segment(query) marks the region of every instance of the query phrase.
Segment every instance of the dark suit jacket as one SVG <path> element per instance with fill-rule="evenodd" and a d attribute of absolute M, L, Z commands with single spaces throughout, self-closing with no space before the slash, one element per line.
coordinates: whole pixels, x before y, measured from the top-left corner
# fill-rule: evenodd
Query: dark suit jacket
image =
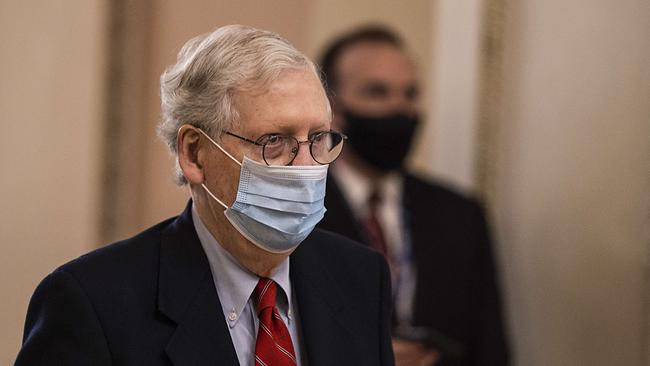
<path fill-rule="evenodd" d="M 222 311 L 208 262 L 193 226 L 189 206 L 181 216 L 165 221 L 132 238 L 92 252 L 60 267 L 42 281 L 33 295 L 28 311 L 22 348 L 15 363 L 20 365 L 238 365 L 237 358 Z M 360 365 L 394 365 L 390 338 L 390 281 L 387 266 L 381 256 L 338 235 L 316 229 L 290 257 L 290 276 L 296 295 L 305 351 L 309 366 Z"/>
<path fill-rule="evenodd" d="M 502 318 L 499 292 L 497 284 L 490 238 L 482 209 L 477 203 L 439 185 L 405 174 L 403 200 L 404 212 L 412 244 L 413 256 L 417 269 L 417 280 L 413 311 L 414 325 L 429 327 L 459 343 L 464 348 L 464 360 L 461 365 L 507 365 L 508 354 Z M 325 202 L 328 212 L 319 227 L 336 232 L 358 241 L 365 242 L 362 228 L 344 198 L 335 180 L 329 177 Z"/>

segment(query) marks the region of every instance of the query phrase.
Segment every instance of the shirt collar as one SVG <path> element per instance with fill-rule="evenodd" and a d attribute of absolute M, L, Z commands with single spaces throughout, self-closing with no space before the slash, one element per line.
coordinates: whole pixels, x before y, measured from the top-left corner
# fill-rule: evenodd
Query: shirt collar
<path fill-rule="evenodd" d="M 370 179 L 358 171 L 344 160 L 341 160 L 332 165 L 333 176 L 337 181 L 344 196 L 350 204 L 353 211 L 358 214 L 365 215 L 367 208 L 367 202 L 373 188 L 373 185 L 377 185 L 384 203 L 400 202 L 401 198 L 403 182 L 403 178 L 398 172 L 391 172 L 387 174 L 378 181 L 373 183 Z"/>
<path fill-rule="evenodd" d="M 193 204 L 192 206 L 192 218 L 194 226 L 202 246 L 207 256 L 224 315 L 230 327 L 234 327 L 240 318 L 259 280 L 258 276 L 242 266 L 230 253 L 221 246 L 203 223 Z M 290 258 L 286 258 L 276 269 L 270 277 L 284 291 L 285 297 L 279 296 L 277 303 L 280 312 L 284 313 L 291 320 L 292 297 L 289 273 Z"/>

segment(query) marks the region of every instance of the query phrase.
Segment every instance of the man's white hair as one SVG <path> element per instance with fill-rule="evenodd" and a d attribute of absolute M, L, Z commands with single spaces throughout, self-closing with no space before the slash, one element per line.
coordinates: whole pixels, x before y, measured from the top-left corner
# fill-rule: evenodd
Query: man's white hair
<path fill-rule="evenodd" d="M 292 46 L 287 40 L 272 32 L 241 25 L 228 25 L 189 40 L 179 52 L 176 64 L 167 68 L 160 78 L 162 118 L 158 128 L 158 134 L 169 147 L 174 156 L 178 155 L 177 136 L 179 128 L 184 124 L 190 124 L 201 129 L 217 141 L 225 130 L 231 129 L 238 120 L 239 116 L 233 104 L 233 96 L 236 91 L 262 90 L 284 70 L 306 69 L 311 70 L 319 78 L 319 74 L 312 61 Z M 176 158 L 176 182 L 180 185 L 187 184 Z"/>

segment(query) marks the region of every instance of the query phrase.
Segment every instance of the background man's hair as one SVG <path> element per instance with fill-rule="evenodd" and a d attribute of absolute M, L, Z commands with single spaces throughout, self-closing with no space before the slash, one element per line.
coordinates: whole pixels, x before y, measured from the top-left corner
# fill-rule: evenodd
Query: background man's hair
<path fill-rule="evenodd" d="M 335 65 L 340 57 L 346 49 L 361 43 L 371 42 L 388 44 L 400 49 L 404 48 L 403 42 L 396 32 L 386 26 L 380 25 L 366 25 L 353 30 L 337 37 L 325 48 L 320 58 L 319 65 L 325 82 L 325 86 L 331 97 L 331 91 L 336 90 L 337 77 Z"/>
<path fill-rule="evenodd" d="M 178 155 L 177 136 L 179 128 L 184 124 L 190 124 L 201 129 L 219 142 L 223 131 L 230 129 L 239 121 L 239 115 L 233 104 L 233 95 L 239 91 L 261 91 L 283 71 L 293 69 L 308 69 L 319 75 L 312 61 L 290 44 L 287 40 L 272 32 L 241 25 L 228 25 L 189 40 L 178 53 L 177 62 L 166 69 L 160 78 L 160 89 L 162 116 L 158 128 L 158 135 L 167 145 L 174 156 Z M 180 186 L 187 183 L 176 160 L 176 181 Z"/>

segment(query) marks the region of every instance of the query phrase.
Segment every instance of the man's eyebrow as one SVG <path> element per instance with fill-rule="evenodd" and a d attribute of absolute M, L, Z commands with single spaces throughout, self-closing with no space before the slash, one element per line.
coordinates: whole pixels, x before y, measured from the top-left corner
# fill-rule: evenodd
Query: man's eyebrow
<path fill-rule="evenodd" d="M 272 134 L 291 135 L 292 137 L 301 126 L 296 126 L 279 122 L 274 124 L 264 131 L 258 131 L 256 135 L 262 136 Z M 324 121 L 318 125 L 309 129 L 309 134 L 312 134 L 316 132 L 328 131 L 331 129 L 327 126 L 331 123 L 328 118 L 328 121 Z"/>
<path fill-rule="evenodd" d="M 324 123 L 314 128 L 310 129 L 310 131 L 318 131 L 316 132 L 324 131 L 328 131 L 331 129 L 328 127 L 328 123 Z"/>

